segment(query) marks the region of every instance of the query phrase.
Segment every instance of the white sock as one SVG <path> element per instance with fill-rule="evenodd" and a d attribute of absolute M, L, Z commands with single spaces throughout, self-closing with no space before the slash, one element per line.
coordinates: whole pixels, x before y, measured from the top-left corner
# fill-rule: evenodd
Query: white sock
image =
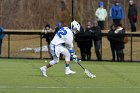
<path fill-rule="evenodd" d="M 66 71 L 70 70 L 70 67 L 66 67 Z"/>
<path fill-rule="evenodd" d="M 41 67 L 44 68 L 46 71 L 47 69 L 47 67 L 45 66 Z"/>

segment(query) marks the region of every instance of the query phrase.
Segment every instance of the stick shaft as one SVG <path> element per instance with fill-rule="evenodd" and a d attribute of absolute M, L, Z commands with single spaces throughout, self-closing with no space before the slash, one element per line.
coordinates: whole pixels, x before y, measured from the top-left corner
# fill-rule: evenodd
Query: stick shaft
<path fill-rule="evenodd" d="M 85 71 L 85 68 L 78 62 L 77 61 L 78 65 L 80 65 Z"/>

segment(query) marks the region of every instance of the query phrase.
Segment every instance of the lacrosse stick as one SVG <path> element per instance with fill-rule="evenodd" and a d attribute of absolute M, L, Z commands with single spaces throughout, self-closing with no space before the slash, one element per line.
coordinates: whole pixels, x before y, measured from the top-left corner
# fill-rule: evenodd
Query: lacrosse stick
<path fill-rule="evenodd" d="M 77 60 L 73 60 L 84 70 L 84 72 L 87 76 L 91 78 L 95 78 L 97 76 L 93 74 L 82 66 L 79 62 L 78 58 Z"/>

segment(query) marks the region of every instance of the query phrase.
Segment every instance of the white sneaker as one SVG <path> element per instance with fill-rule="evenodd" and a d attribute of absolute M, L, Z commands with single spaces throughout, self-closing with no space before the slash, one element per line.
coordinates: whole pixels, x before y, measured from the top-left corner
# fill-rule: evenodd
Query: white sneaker
<path fill-rule="evenodd" d="M 46 77 L 47 77 L 46 73 L 46 69 L 44 67 L 44 66 L 40 68 L 41 71 L 43 76 Z"/>
<path fill-rule="evenodd" d="M 66 75 L 75 74 L 77 72 L 70 70 L 66 70 L 65 73 Z"/>

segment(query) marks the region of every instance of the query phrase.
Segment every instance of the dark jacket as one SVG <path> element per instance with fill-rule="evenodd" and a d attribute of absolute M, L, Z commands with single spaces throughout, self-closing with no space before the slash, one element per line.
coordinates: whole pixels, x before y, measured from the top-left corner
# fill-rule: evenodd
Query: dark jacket
<path fill-rule="evenodd" d="M 81 31 L 80 29 L 80 32 L 75 35 L 75 42 L 77 42 L 77 46 L 80 47 L 92 47 L 92 38 L 91 34 L 87 31 L 84 32 L 84 30 L 82 27 L 83 30 Z"/>
<path fill-rule="evenodd" d="M 115 31 L 111 29 L 108 33 L 108 36 L 107 37 L 111 44 L 114 45 L 115 50 L 116 49 L 124 49 L 124 41 L 125 33 L 125 29 L 120 30 L 118 33 L 115 33 Z"/>
<path fill-rule="evenodd" d="M 128 19 L 131 20 L 135 21 L 136 22 L 137 21 L 137 17 L 138 13 L 137 8 L 135 4 L 131 5 L 129 5 L 128 14 Z"/>
<path fill-rule="evenodd" d="M 101 40 L 101 28 L 98 26 L 94 27 L 93 27 L 89 29 L 86 29 L 86 31 L 87 31 L 92 35 L 92 39 L 95 40 Z"/>
<path fill-rule="evenodd" d="M 52 40 L 54 36 L 54 33 L 52 32 L 46 32 L 48 33 L 44 33 L 42 37 L 43 38 L 45 38 L 48 43 L 49 45 Z"/>

